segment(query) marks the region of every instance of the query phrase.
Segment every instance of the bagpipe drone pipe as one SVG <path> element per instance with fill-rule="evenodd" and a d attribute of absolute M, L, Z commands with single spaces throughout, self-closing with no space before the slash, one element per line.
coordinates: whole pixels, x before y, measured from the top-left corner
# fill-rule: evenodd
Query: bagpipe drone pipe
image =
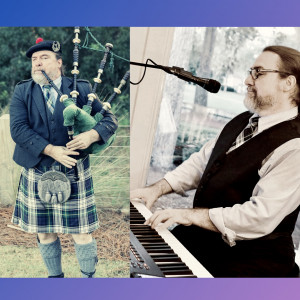
<path fill-rule="evenodd" d="M 126 72 L 120 82 L 118 87 L 115 87 L 108 100 L 103 103 L 101 111 L 92 116 L 91 115 L 92 105 L 93 101 L 98 101 L 96 93 L 97 85 L 103 81 L 100 78 L 103 72 L 109 55 L 113 46 L 112 44 L 108 43 L 105 46 L 105 52 L 103 58 L 100 63 L 97 76 L 94 80 L 94 84 L 92 89 L 92 93 L 88 94 L 88 99 L 87 104 L 80 108 L 76 105 L 78 96 L 79 94 L 77 90 L 77 77 L 79 73 L 78 67 L 79 63 L 79 51 L 78 46 L 80 42 L 78 36 L 80 32 L 79 27 L 75 27 L 74 34 L 75 32 L 75 37 L 73 40 L 74 45 L 73 56 L 73 69 L 71 72 L 73 75 L 73 91 L 70 92 L 71 98 L 67 95 L 63 95 L 46 73 L 43 70 L 42 72 L 47 79 L 49 83 L 56 91 L 60 97 L 60 101 L 64 104 L 65 108 L 63 112 L 64 124 L 67 128 L 69 137 L 72 141 L 73 136 L 90 130 L 104 117 L 106 112 L 111 108 L 111 104 L 117 95 L 121 94 L 121 90 L 128 80 L 130 75 L 129 71 Z M 79 150 L 86 154 L 96 154 L 102 151 L 112 144 L 116 134 L 113 134 L 105 144 L 100 144 L 96 142 L 91 145 L 86 149 Z"/>

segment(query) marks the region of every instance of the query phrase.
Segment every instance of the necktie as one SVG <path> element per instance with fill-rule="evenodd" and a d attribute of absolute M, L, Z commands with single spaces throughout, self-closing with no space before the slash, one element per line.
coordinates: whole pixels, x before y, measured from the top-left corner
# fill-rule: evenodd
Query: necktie
<path fill-rule="evenodd" d="M 237 148 L 247 141 L 252 138 L 253 134 L 257 131 L 258 127 L 258 123 L 259 117 L 254 117 L 249 120 L 249 124 L 247 126 L 240 134 L 232 145 L 228 152 L 229 152 Z"/>
<path fill-rule="evenodd" d="M 42 87 L 43 91 L 43 92 L 47 106 L 51 113 L 53 114 L 55 105 L 55 102 L 53 100 L 53 94 L 52 96 L 50 92 L 51 86 L 52 85 L 45 85 Z"/>

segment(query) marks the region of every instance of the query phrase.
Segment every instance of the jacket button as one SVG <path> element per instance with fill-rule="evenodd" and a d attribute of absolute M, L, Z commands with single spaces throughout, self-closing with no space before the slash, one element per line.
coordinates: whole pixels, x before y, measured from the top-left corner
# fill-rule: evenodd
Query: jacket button
<path fill-rule="evenodd" d="M 31 140 L 30 144 L 32 145 L 33 143 Z"/>

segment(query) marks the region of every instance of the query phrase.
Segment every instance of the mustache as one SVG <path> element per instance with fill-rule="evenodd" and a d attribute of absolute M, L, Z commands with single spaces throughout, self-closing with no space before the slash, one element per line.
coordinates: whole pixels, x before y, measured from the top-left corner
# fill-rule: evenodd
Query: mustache
<path fill-rule="evenodd" d="M 252 92 L 256 93 L 256 89 L 253 87 L 247 87 L 247 92 Z"/>

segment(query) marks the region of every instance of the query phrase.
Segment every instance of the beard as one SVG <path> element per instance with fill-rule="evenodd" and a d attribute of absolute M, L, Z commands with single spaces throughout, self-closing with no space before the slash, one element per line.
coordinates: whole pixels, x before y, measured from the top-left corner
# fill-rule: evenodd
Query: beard
<path fill-rule="evenodd" d="M 43 85 L 48 84 L 48 81 L 42 73 L 36 73 L 36 74 L 32 71 L 31 75 L 34 82 L 38 84 Z"/>
<path fill-rule="evenodd" d="M 32 78 L 35 83 L 42 85 L 49 84 L 49 83 L 45 76 L 40 72 L 36 73 L 32 70 L 31 73 Z M 49 76 L 51 80 L 55 80 L 57 76 L 55 76 L 55 73 L 50 71 L 50 72 L 46 74 Z"/>
<path fill-rule="evenodd" d="M 258 96 L 256 90 L 252 88 L 250 91 L 249 89 L 247 90 L 251 92 L 250 94 L 246 94 L 244 101 L 244 104 L 249 111 L 253 113 L 257 113 L 258 114 L 263 110 L 271 108 L 275 104 L 275 100 L 273 96 Z"/>

